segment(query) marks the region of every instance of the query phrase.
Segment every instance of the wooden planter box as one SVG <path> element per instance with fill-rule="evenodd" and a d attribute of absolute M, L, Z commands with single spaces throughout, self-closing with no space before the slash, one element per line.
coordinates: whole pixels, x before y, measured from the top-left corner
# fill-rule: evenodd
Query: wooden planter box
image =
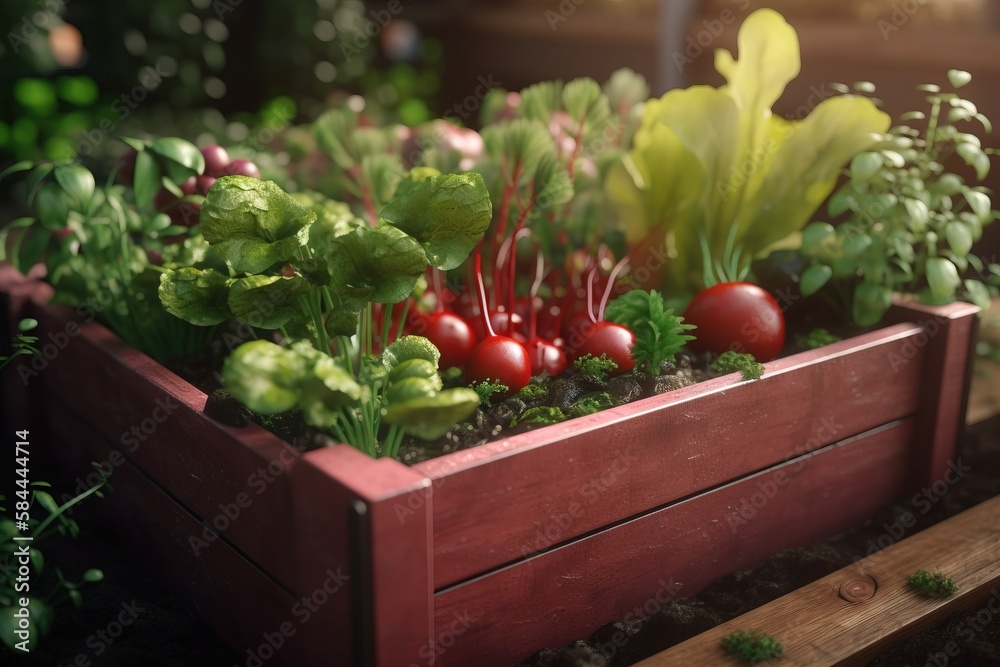
<path fill-rule="evenodd" d="M 648 614 L 674 597 L 691 595 L 719 575 L 756 565 L 779 549 L 813 543 L 868 518 L 876 509 L 925 486 L 945 484 L 963 420 L 969 356 L 977 309 L 964 303 L 935 308 L 896 304 L 890 325 L 839 343 L 768 362 L 763 380 L 743 383 L 732 375 L 408 467 L 394 460 L 374 460 L 346 445 L 301 454 L 260 427 L 230 428 L 204 416 L 205 395 L 95 323 L 78 327 L 44 304 L 48 288 L 0 273 L 11 317 L 35 316 L 51 357 L 25 388 L 15 367 L 5 373 L 9 428 L 29 428 L 34 441 L 49 449 L 76 475 L 85 478 L 91 460 L 105 463 L 115 489 L 108 500 L 145 558 L 194 599 L 209 623 L 244 656 L 244 664 L 507 665 L 543 648 L 584 637 L 609 620 Z"/>

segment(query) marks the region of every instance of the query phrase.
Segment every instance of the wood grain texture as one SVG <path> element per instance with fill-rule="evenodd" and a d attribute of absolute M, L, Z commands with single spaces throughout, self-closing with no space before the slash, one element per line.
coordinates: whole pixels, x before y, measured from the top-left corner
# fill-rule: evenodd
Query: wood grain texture
<path fill-rule="evenodd" d="M 913 487 L 930 484 L 943 478 L 954 458 L 965 423 L 969 374 L 973 357 L 974 336 L 977 328 L 979 308 L 971 304 L 958 302 L 938 307 L 931 307 L 897 296 L 894 309 L 889 315 L 892 320 L 904 319 L 918 323 L 925 331 L 913 341 L 914 346 L 926 349 L 926 363 L 932 371 L 924 375 L 920 384 L 920 398 L 918 438 L 915 443 L 911 475 Z M 916 355 L 916 348 L 907 348 L 901 356 L 893 358 L 892 365 L 896 370 L 912 362 Z"/>
<path fill-rule="evenodd" d="M 332 564 L 350 577 L 351 596 L 342 595 L 334 599 L 317 615 L 329 641 L 330 664 L 360 664 L 387 667 L 423 662 L 421 656 L 430 649 L 433 626 L 433 609 L 430 480 L 391 459 L 374 460 L 354 448 L 344 446 L 318 450 L 305 454 L 293 473 L 294 559 L 298 576 L 295 589 L 306 592 L 322 586 Z"/>
<path fill-rule="evenodd" d="M 145 355 L 126 345 L 106 328 L 95 323 L 68 329 L 65 321 L 46 308 L 31 305 L 23 311 L 39 321 L 39 337 L 66 336 L 65 345 L 28 384 L 31 389 L 36 383 L 48 393 L 66 404 L 118 449 L 118 453 L 154 479 L 185 505 L 217 529 L 287 587 L 294 577 L 284 546 L 290 541 L 288 478 L 299 453 L 288 444 L 253 423 L 243 428 L 229 427 L 206 417 L 202 412 L 207 396 Z"/>
<path fill-rule="evenodd" d="M 1000 561 L 997 557 L 997 545 L 1000 532 L 1000 497 L 996 497 L 789 594 L 639 663 L 636 667 L 663 667 L 682 665 L 736 664 L 720 649 L 721 638 L 733 631 L 754 629 L 769 634 L 785 646 L 780 664 L 816 667 L 830 665 L 864 664 L 889 645 L 929 627 L 934 627 L 953 612 L 980 605 L 989 610 L 991 619 L 1000 611 Z M 906 577 L 921 569 L 940 570 L 954 580 L 960 591 L 948 598 L 924 598 L 907 587 Z M 878 583 L 876 593 L 867 600 L 853 603 L 839 598 L 836 591 L 845 582 L 868 576 Z M 968 627 L 972 640 L 976 633 Z M 960 639 L 969 640 L 965 632 Z"/>
<path fill-rule="evenodd" d="M 653 612 L 674 597 L 692 595 L 722 574 L 756 566 L 780 549 L 811 544 L 854 525 L 905 492 L 908 445 L 915 423 L 911 417 L 699 495 L 436 594 L 436 633 L 444 633 L 457 616 L 474 619 L 452 648 L 442 656 L 438 665 L 504 665 L 521 660 L 543 647 L 560 646 L 590 634 L 603 624 L 621 618 L 632 620 Z M 844 480 L 864 480 L 863 484 L 848 483 Z"/>
<path fill-rule="evenodd" d="M 195 554 L 188 543 L 188 536 L 202 534 L 203 526 L 197 517 L 129 463 L 117 466 L 111 480 L 113 488 L 104 499 L 90 499 L 86 501 L 109 513 L 118 532 L 150 569 L 191 600 L 207 625 L 247 661 L 249 650 L 259 657 L 273 653 L 266 665 L 284 666 L 319 665 L 325 649 L 311 640 L 302 623 L 302 607 L 295 597 L 228 544 L 220 540 Z M 57 455 L 68 471 L 87 466 L 89 461 L 106 461 L 113 450 L 102 436 L 53 397 L 48 397 L 51 441 L 40 445 L 58 449 Z M 268 645 L 265 634 L 273 639 Z"/>
<path fill-rule="evenodd" d="M 553 546 L 588 532 L 810 451 L 913 413 L 917 407 L 923 358 L 914 342 L 924 331 L 912 324 L 901 324 L 820 349 L 770 362 L 763 380 L 743 383 L 733 374 L 582 418 L 533 431 L 419 464 L 415 468 L 437 480 L 434 523 L 435 587 L 439 589 Z M 917 349 L 908 363 L 893 370 L 891 361 L 910 348 Z M 559 531 L 549 530 L 553 523 L 561 523 Z"/>

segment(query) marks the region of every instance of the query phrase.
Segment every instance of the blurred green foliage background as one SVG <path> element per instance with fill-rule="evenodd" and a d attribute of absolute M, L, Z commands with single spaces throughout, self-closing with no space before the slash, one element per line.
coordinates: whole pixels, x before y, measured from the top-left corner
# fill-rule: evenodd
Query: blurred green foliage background
<path fill-rule="evenodd" d="M 378 10 L 367 9 L 362 0 L 301 0 L 293 2 L 266 2 L 262 0 L 150 0 L 146 2 L 67 0 L 5 0 L 0 6 L 0 25 L 5 26 L 0 47 L 0 168 L 19 160 L 80 158 L 109 165 L 125 148 L 114 136 L 179 135 L 201 144 L 216 143 L 235 148 L 235 155 L 252 158 L 282 127 L 311 121 L 327 107 L 350 100 L 376 119 L 416 124 L 435 116 L 436 95 L 440 89 L 443 55 L 439 41 L 423 39 L 415 25 L 398 17 L 382 28 Z"/>

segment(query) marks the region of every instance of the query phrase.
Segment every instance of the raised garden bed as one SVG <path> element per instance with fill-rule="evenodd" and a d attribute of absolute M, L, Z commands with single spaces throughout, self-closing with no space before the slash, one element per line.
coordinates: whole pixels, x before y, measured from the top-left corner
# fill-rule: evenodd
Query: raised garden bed
<path fill-rule="evenodd" d="M 839 343 L 768 362 L 763 380 L 747 383 L 732 375 L 408 467 L 391 459 L 372 459 L 345 445 L 302 454 L 262 429 L 227 427 L 202 415 L 206 396 L 96 324 L 76 326 L 45 305 L 47 288 L 5 272 L 2 284 L 11 304 L 7 319 L 28 315 L 39 319 L 41 343 L 55 346 L 36 376 L 28 377 L 26 414 L 11 401 L 8 420 L 32 429 L 34 439 L 58 444 L 61 457 L 81 475 L 88 460 L 106 461 L 136 542 L 190 594 L 224 639 L 250 655 L 274 654 L 269 664 L 427 664 L 436 653 L 438 665 L 510 664 L 545 646 L 560 646 L 636 609 L 657 592 L 668 598 L 692 594 L 722 574 L 754 565 L 780 549 L 814 542 L 857 523 L 908 491 L 942 478 L 952 457 L 962 421 L 969 349 L 977 308 L 962 303 L 936 308 L 897 304 L 890 325 Z M 23 395 L 18 372 L 6 378 Z"/>

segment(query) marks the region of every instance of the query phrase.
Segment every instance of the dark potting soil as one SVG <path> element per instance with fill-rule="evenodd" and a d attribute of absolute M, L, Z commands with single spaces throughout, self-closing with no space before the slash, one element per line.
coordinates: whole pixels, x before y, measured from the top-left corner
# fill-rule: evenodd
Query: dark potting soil
<path fill-rule="evenodd" d="M 882 510 L 864 524 L 813 547 L 786 550 L 775 555 L 753 570 L 736 572 L 720 578 L 695 595 L 670 601 L 645 619 L 608 623 L 591 636 L 561 648 L 544 649 L 529 658 L 518 667 L 623 667 L 635 663 L 782 596 L 949 517 L 1000 494 L 1000 416 L 969 428 L 957 464 L 962 476 L 942 494 L 930 490 L 925 494 L 917 494 Z M 875 667 L 924 666 L 975 667 L 1000 664 L 1000 615 L 985 602 L 967 611 L 955 613 L 938 627 L 924 631 L 887 649 L 868 664 Z M 908 513 L 916 518 L 916 525 L 905 529 L 899 518 Z"/>

